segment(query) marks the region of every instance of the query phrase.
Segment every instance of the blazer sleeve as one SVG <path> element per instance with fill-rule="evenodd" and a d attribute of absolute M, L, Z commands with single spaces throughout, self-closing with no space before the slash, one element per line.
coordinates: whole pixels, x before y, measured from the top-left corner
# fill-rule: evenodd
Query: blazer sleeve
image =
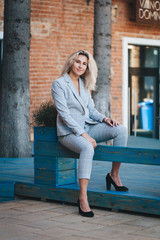
<path fill-rule="evenodd" d="M 88 103 L 88 107 L 87 105 L 89 112 L 89 117 L 92 119 L 96 121 L 102 122 L 105 116 L 105 115 L 102 114 L 98 111 L 97 110 L 95 107 L 94 101 L 93 100 L 91 96 L 91 94 L 89 91 L 89 95 L 88 99 L 89 97 Z"/>
<path fill-rule="evenodd" d="M 57 110 L 61 118 L 66 125 L 71 129 L 74 134 L 79 135 L 83 134 L 85 131 L 71 116 L 70 112 L 68 108 L 66 99 L 64 93 L 64 91 L 58 82 L 54 81 L 52 87 L 52 94 L 55 104 Z"/>

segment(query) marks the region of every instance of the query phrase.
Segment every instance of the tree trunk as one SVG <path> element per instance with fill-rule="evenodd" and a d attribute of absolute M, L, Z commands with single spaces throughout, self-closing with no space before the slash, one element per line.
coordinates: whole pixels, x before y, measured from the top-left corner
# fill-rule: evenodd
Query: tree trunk
<path fill-rule="evenodd" d="M 110 106 L 110 69 L 111 47 L 111 0 L 95 0 L 95 11 L 94 32 L 94 56 L 97 63 L 98 69 L 97 88 L 95 92 L 93 92 L 93 98 L 97 109 L 102 113 L 109 117 L 111 113 Z"/>
<path fill-rule="evenodd" d="M 31 156 L 30 141 L 30 113 L 29 108 L 30 104 L 29 87 L 29 62 L 30 40 L 30 0 L 5 0 L 4 23 L 4 46 L 3 57 L 2 76 L 0 100 L 0 106 L 1 110 L 0 115 L 0 157 L 26 157 Z"/>

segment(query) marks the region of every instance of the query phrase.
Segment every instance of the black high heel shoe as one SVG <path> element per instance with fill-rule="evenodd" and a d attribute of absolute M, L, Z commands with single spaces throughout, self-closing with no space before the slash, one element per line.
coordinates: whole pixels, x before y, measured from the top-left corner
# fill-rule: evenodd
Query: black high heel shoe
<path fill-rule="evenodd" d="M 89 218 L 94 217 L 94 213 L 92 211 L 86 212 L 83 211 L 80 207 L 80 201 L 79 200 L 77 201 L 79 210 L 79 214 L 84 217 L 91 217 Z"/>
<path fill-rule="evenodd" d="M 109 172 L 106 177 L 106 189 L 109 190 L 111 189 L 111 184 L 114 186 L 116 191 L 121 191 L 125 192 L 128 191 L 128 188 L 124 186 L 118 186 L 114 181 L 109 174 Z"/>

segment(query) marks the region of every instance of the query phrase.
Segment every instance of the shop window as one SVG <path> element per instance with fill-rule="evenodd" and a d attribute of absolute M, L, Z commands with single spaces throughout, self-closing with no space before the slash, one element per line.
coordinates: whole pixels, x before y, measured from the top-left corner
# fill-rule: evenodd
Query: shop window
<path fill-rule="evenodd" d="M 148 46 L 128 45 L 128 52 L 129 60 L 128 58 L 129 66 L 129 97 L 130 101 L 129 108 L 129 117 L 130 135 L 141 136 L 146 137 L 159 138 L 159 86 L 160 64 L 160 48 L 156 47 Z"/>

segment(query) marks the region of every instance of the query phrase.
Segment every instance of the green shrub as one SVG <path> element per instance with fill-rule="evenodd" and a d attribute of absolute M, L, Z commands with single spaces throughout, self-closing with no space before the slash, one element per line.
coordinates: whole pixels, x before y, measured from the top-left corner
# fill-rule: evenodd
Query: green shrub
<path fill-rule="evenodd" d="M 33 124 L 36 126 L 54 127 L 56 126 L 56 122 L 57 112 L 55 105 L 50 101 L 48 102 L 42 103 L 39 108 L 40 109 L 36 109 L 33 113 Z"/>

